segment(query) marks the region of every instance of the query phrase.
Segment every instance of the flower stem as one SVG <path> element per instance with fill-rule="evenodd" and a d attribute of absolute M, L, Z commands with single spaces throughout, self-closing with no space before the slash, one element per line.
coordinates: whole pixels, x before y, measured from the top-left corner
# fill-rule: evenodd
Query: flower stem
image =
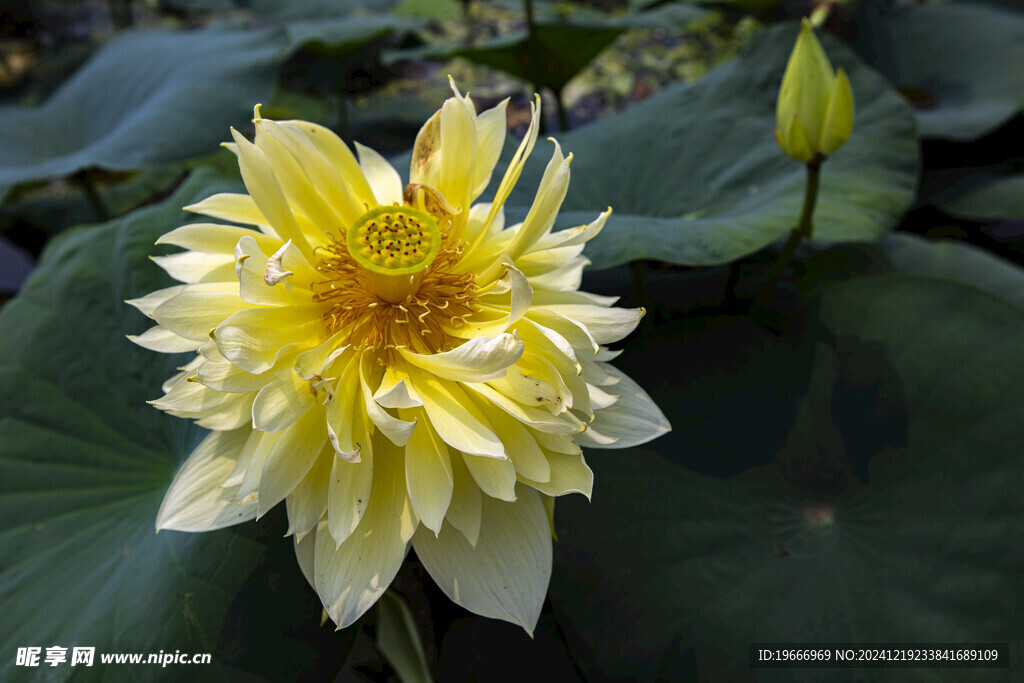
<path fill-rule="evenodd" d="M 570 124 L 568 114 L 563 97 L 563 93 L 561 88 L 553 89 L 556 106 L 560 132 L 568 132 L 570 128 Z"/>
<path fill-rule="evenodd" d="M 813 234 L 813 214 L 815 209 L 819 187 L 821 165 L 824 159 L 820 156 L 816 156 L 806 163 L 807 175 L 804 200 L 798 223 L 792 231 L 777 260 L 769 272 L 763 285 L 751 305 L 751 310 L 764 305 L 767 301 L 781 276 L 790 263 L 801 241 L 805 238 L 810 239 Z"/>
<path fill-rule="evenodd" d="M 649 311 L 653 310 L 653 308 L 646 280 L 643 261 L 638 260 L 630 263 L 631 270 L 634 287 L 637 293 L 639 305 Z"/>
<path fill-rule="evenodd" d="M 533 4 L 532 0 L 524 0 L 524 12 L 528 33 L 532 35 L 534 26 L 534 19 Z"/>
<path fill-rule="evenodd" d="M 92 210 L 98 222 L 105 222 L 110 219 L 111 215 L 97 189 L 92 176 L 88 169 L 84 169 L 75 175 L 74 179 L 79 183 Z"/>
<path fill-rule="evenodd" d="M 120 30 L 130 28 L 133 24 L 133 15 L 132 0 L 108 0 L 108 6 L 113 26 L 115 30 Z"/>
<path fill-rule="evenodd" d="M 472 0 L 461 0 L 462 17 L 464 25 L 465 34 L 463 44 L 468 47 L 473 45 L 474 39 L 474 20 L 471 11 L 471 4 Z"/>
<path fill-rule="evenodd" d="M 735 260 L 726 265 L 726 277 L 723 294 L 721 308 L 726 313 L 740 311 L 737 305 L 736 288 L 738 283 L 740 272 L 740 266 Z"/>

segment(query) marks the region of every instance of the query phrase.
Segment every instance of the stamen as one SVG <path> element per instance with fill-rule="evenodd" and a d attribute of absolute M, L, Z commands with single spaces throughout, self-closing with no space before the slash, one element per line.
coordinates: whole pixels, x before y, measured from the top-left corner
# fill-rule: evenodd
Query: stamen
<path fill-rule="evenodd" d="M 341 343 L 349 344 L 358 350 L 377 349 L 382 352 L 379 362 L 390 362 L 389 357 L 404 348 L 420 353 L 434 353 L 449 350 L 463 341 L 448 334 L 446 330 L 465 326 L 467 320 L 474 312 L 476 286 L 474 274 L 453 272 L 453 266 L 461 255 L 461 247 L 441 247 L 437 257 L 426 267 L 416 291 L 397 303 L 383 300 L 364 268 L 352 257 L 346 245 L 333 241 L 321 248 L 323 257 L 315 267 L 325 278 L 314 284 L 314 301 L 331 304 L 322 315 L 329 332 L 348 331 Z"/>

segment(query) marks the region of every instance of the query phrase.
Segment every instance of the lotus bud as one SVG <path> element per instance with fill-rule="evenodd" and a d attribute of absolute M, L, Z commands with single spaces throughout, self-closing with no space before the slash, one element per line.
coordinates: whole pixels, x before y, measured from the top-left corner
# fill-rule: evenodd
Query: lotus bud
<path fill-rule="evenodd" d="M 836 72 L 815 36 L 810 22 L 805 18 L 783 77 L 778 96 L 776 138 L 782 150 L 798 161 L 807 162 L 833 154 L 846 142 L 852 130 L 854 118 L 854 102 L 850 83 L 842 68 Z"/>

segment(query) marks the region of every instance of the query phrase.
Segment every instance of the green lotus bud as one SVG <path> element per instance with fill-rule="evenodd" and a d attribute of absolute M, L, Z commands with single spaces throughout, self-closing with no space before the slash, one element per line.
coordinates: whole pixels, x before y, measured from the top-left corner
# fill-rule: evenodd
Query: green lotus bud
<path fill-rule="evenodd" d="M 783 77 L 778 96 L 776 138 L 781 148 L 790 156 L 802 162 L 809 162 L 818 155 L 827 156 L 838 150 L 845 142 L 852 131 L 854 116 L 854 106 L 852 90 L 845 72 L 841 69 L 836 73 L 816 37 L 809 21 L 805 18 Z"/>

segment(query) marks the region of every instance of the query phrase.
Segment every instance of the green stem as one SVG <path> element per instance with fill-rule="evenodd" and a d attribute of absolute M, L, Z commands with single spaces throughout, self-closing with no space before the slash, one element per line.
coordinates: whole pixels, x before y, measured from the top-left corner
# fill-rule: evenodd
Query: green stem
<path fill-rule="evenodd" d="M 115 30 L 121 30 L 129 28 L 133 25 L 133 17 L 132 0 L 108 0 L 108 5 L 111 16 L 112 23 Z"/>
<path fill-rule="evenodd" d="M 630 265 L 634 286 L 637 292 L 638 300 L 640 306 L 651 312 L 653 308 L 644 272 L 644 265 L 642 261 L 632 261 Z"/>
<path fill-rule="evenodd" d="M 557 112 L 557 116 L 560 132 L 568 132 L 570 127 L 568 115 L 563 98 L 562 89 L 553 89 Z"/>
<path fill-rule="evenodd" d="M 726 277 L 721 307 L 724 312 L 733 312 L 738 310 L 737 304 L 736 289 L 738 283 L 740 271 L 740 266 L 735 260 L 727 264 Z"/>
<path fill-rule="evenodd" d="M 527 28 L 528 33 L 532 35 L 534 31 L 534 19 L 533 4 L 532 0 L 524 0 L 524 11 Z"/>
<path fill-rule="evenodd" d="M 548 122 L 551 116 L 549 110 L 544 109 L 540 117 L 538 129 L 538 134 L 540 138 L 545 138 L 549 130 Z M 539 91 L 539 89 L 535 83 L 530 83 L 535 93 Z"/>
<path fill-rule="evenodd" d="M 825 158 L 817 156 L 806 164 L 807 173 L 804 200 L 798 223 L 791 233 L 777 260 L 769 272 L 763 285 L 752 304 L 751 309 L 759 307 L 766 303 L 781 276 L 789 265 L 801 241 L 805 238 L 810 239 L 813 235 L 813 217 L 819 189 L 820 175 L 820 167 Z"/>
<path fill-rule="evenodd" d="M 461 0 L 462 16 L 465 30 L 464 43 L 467 46 L 472 46 L 474 41 L 474 22 L 471 10 L 471 0 Z"/>
<path fill-rule="evenodd" d="M 335 93 L 337 100 L 336 132 L 347 144 L 352 145 L 352 140 L 349 135 L 350 113 L 350 101 L 345 91 L 339 88 Z"/>
<path fill-rule="evenodd" d="M 796 231 L 810 240 L 813 234 L 813 216 L 819 191 L 821 165 L 824 159 L 816 157 L 807 163 L 807 178 L 804 201 L 799 222 Z"/>
<path fill-rule="evenodd" d="M 73 177 L 81 186 L 87 200 L 98 222 L 107 222 L 110 218 L 110 213 L 100 195 L 93 181 L 91 173 L 87 170 L 82 170 Z"/>

